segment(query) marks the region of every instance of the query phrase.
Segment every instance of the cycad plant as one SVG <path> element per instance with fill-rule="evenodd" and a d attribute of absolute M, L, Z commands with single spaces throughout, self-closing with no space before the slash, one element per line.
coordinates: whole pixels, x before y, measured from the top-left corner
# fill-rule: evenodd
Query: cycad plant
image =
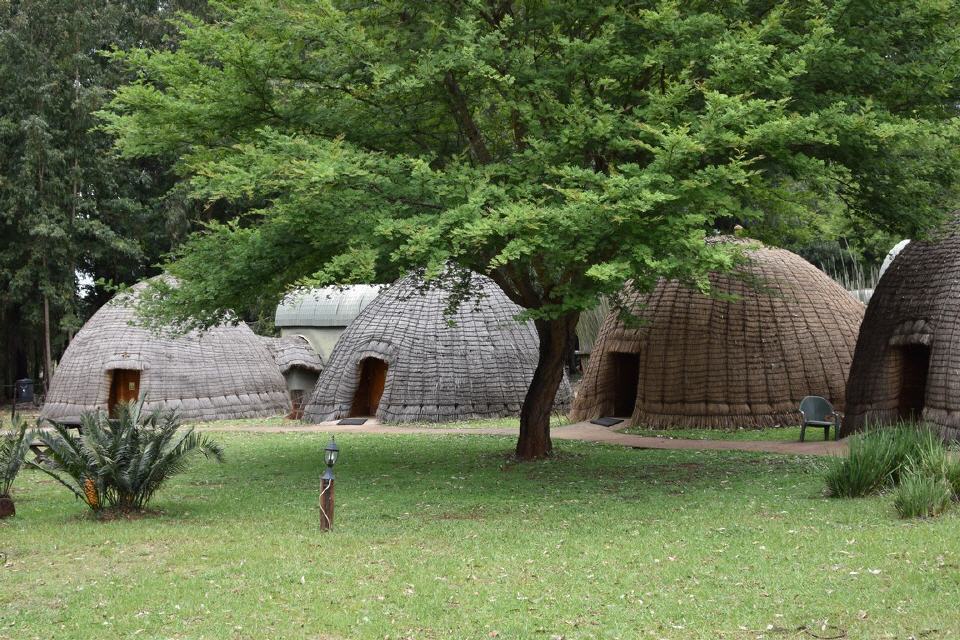
<path fill-rule="evenodd" d="M 32 434 L 28 432 L 26 422 L 21 419 L 15 419 L 10 431 L 0 431 L 0 519 L 15 515 L 15 506 L 10 492 L 13 484 L 25 460 L 32 438 Z"/>
<path fill-rule="evenodd" d="M 142 402 L 118 405 L 115 420 L 100 412 L 81 415 L 81 435 L 75 435 L 65 425 L 51 422 L 51 431 L 39 433 L 38 437 L 47 448 L 44 463 L 30 463 L 55 478 L 95 512 L 110 509 L 126 512 L 143 509 L 168 478 L 185 470 L 192 456 L 199 454 L 223 463 L 223 451 L 220 445 L 197 433 L 191 428 L 181 429 L 179 417 L 175 413 L 162 411 L 143 414 Z"/>

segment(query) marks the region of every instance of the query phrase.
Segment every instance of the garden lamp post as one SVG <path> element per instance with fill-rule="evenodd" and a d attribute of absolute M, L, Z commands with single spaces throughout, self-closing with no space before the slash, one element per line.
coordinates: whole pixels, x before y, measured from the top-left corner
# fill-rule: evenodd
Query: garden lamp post
<path fill-rule="evenodd" d="M 332 436 L 331 440 L 325 448 L 324 453 L 324 457 L 326 469 L 321 479 L 320 503 L 320 530 L 325 531 L 332 529 L 334 514 L 334 480 L 333 467 L 337 460 L 339 455 L 339 448 Z"/>

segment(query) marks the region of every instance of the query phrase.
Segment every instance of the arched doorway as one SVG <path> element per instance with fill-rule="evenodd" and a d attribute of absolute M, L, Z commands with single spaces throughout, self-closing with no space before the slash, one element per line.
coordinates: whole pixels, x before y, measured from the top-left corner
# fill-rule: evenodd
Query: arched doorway
<path fill-rule="evenodd" d="M 900 385 L 898 397 L 898 417 L 905 421 L 921 421 L 925 402 L 927 381 L 930 363 L 930 347 L 920 344 L 910 344 L 899 347 L 900 363 Z"/>
<path fill-rule="evenodd" d="M 384 390 L 388 366 L 387 362 L 379 358 L 369 357 L 361 360 L 358 366 L 359 372 L 359 378 L 358 383 L 351 406 L 350 417 L 375 416 Z"/>
<path fill-rule="evenodd" d="M 611 352 L 613 373 L 614 409 L 613 416 L 629 418 L 633 415 L 638 391 L 639 379 L 639 354 L 631 353 Z"/>
<path fill-rule="evenodd" d="M 108 412 L 111 417 L 114 417 L 116 413 L 116 405 L 126 402 L 135 402 L 139 399 L 140 385 L 140 370 L 116 369 L 110 371 L 111 377 L 110 393 L 108 401 Z"/>
<path fill-rule="evenodd" d="M 298 366 L 291 366 L 284 374 L 288 391 L 290 396 L 291 406 L 291 410 L 286 418 L 297 420 L 302 419 L 304 407 L 306 400 L 310 395 L 317 381 L 319 374 L 313 370 Z"/>

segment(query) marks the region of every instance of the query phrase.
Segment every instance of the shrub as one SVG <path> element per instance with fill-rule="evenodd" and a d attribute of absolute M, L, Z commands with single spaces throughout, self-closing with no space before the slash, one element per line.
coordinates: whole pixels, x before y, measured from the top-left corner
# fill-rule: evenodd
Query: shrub
<path fill-rule="evenodd" d="M 26 423 L 21 419 L 16 419 L 10 431 L 0 431 L 0 518 L 15 514 L 13 502 L 10 493 L 14 482 L 23 464 L 33 436 L 27 429 Z"/>
<path fill-rule="evenodd" d="M 191 456 L 200 453 L 219 462 L 223 462 L 223 450 L 218 444 L 194 432 L 193 427 L 181 430 L 179 417 L 174 412 L 156 412 L 143 415 L 142 402 L 118 405 L 116 420 L 101 412 L 84 414 L 81 418 L 82 435 L 74 435 L 65 425 L 51 422 L 52 431 L 39 433 L 38 437 L 48 448 L 43 464 L 31 463 L 60 482 L 95 512 L 110 508 L 125 512 L 142 509 L 169 478 L 185 469 Z"/>
<path fill-rule="evenodd" d="M 960 497 L 960 460 L 954 457 L 951 453 L 941 442 L 934 440 L 924 445 L 911 460 L 908 472 L 943 479 L 949 485 L 952 498 Z"/>
<path fill-rule="evenodd" d="M 834 497 L 858 497 L 877 493 L 898 483 L 910 460 L 919 457 L 919 452 L 938 442 L 935 435 L 929 429 L 912 425 L 901 425 L 891 428 L 880 428 L 850 437 L 848 456 L 832 460 L 825 476 L 828 494 Z"/>
<path fill-rule="evenodd" d="M 894 505 L 901 518 L 926 517 L 933 517 L 943 512 L 951 502 L 952 490 L 950 485 L 943 476 L 933 475 L 915 469 L 903 475 L 894 493 Z"/>
<path fill-rule="evenodd" d="M 960 500 L 960 460 L 954 455 L 947 451 L 947 462 L 945 470 L 945 478 L 950 485 L 953 499 Z"/>
<path fill-rule="evenodd" d="M 930 439 L 911 458 L 908 466 L 894 495 L 895 507 L 902 518 L 919 517 L 932 517 L 940 514 L 946 509 L 952 499 L 956 499 L 960 493 L 960 463 L 938 439 Z"/>

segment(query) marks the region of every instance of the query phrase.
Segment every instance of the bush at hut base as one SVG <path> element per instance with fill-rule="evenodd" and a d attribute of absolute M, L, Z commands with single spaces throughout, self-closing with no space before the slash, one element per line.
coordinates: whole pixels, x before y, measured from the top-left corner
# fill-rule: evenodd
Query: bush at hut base
<path fill-rule="evenodd" d="M 925 518 L 937 516 L 947 509 L 950 504 L 953 492 L 951 487 L 944 477 L 922 473 L 918 470 L 913 470 L 904 475 L 894 492 L 894 505 L 901 518 Z"/>
<path fill-rule="evenodd" d="M 878 493 L 892 488 L 895 507 L 901 518 L 934 517 L 945 511 L 953 500 L 960 498 L 960 461 L 943 443 L 935 431 L 924 425 L 903 424 L 892 428 L 878 428 L 851 438 L 848 455 L 832 461 L 825 477 L 828 494 L 835 497 L 859 497 Z"/>
<path fill-rule="evenodd" d="M 31 440 L 31 435 L 27 429 L 26 423 L 21 419 L 15 419 L 10 430 L 0 431 L 0 518 L 9 517 L 15 515 L 15 507 L 11 493 L 13 484 L 24 462 Z"/>
<path fill-rule="evenodd" d="M 142 402 L 118 405 L 116 419 L 111 419 L 103 412 L 84 414 L 81 418 L 81 435 L 75 435 L 63 424 L 50 422 L 51 430 L 39 433 L 38 437 L 47 448 L 43 463 L 30 463 L 57 480 L 96 513 L 109 509 L 124 512 L 141 510 L 169 478 L 185 470 L 191 458 L 199 454 L 223 463 L 223 452 L 220 445 L 194 432 L 193 428 L 181 429 L 179 416 L 172 412 L 157 412 L 142 414 Z"/>
<path fill-rule="evenodd" d="M 934 439 L 925 444 L 922 448 L 911 460 L 907 470 L 907 474 L 920 475 L 944 480 L 948 485 L 952 498 L 957 499 L 960 495 L 960 460 L 938 440 Z"/>
<path fill-rule="evenodd" d="M 948 508 L 952 500 L 956 500 L 960 494 L 960 463 L 942 443 L 935 439 L 931 439 L 912 457 L 894 493 L 894 505 L 901 518 L 923 518 L 937 516 Z"/>
<path fill-rule="evenodd" d="M 896 485 L 911 459 L 917 459 L 922 451 L 933 446 L 941 447 L 934 433 L 923 426 L 904 424 L 896 427 L 876 429 L 850 437 L 848 456 L 832 461 L 825 477 L 828 495 L 835 497 L 859 497 L 879 493 Z"/>

